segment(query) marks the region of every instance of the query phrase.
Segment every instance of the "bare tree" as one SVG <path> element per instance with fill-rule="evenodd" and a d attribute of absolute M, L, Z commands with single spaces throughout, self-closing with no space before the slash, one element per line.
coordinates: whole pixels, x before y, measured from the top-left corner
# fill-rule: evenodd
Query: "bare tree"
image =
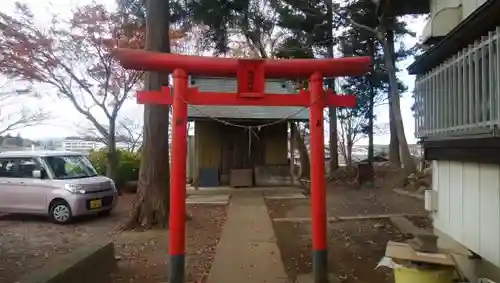
<path fill-rule="evenodd" d="M 346 18 L 354 28 L 366 31 L 374 35 L 377 40 L 381 42 L 383 46 L 385 65 L 389 78 L 389 104 L 390 106 L 389 111 L 392 116 L 397 134 L 401 156 L 403 162 L 405 173 L 409 175 L 416 172 L 416 165 L 411 156 L 407 140 L 405 135 L 400 103 L 400 96 L 396 74 L 394 50 L 390 40 L 388 40 L 388 34 L 390 30 L 390 22 L 384 13 L 382 13 L 378 20 L 378 26 L 374 28 L 361 24 L 353 20 L 348 13 Z M 337 15 L 342 18 L 346 17 L 337 11 Z"/>
<path fill-rule="evenodd" d="M 0 135 L 3 135 L 11 131 L 33 126 L 46 122 L 51 116 L 48 112 L 41 110 L 34 110 L 24 106 L 22 101 L 19 99 L 36 99 L 29 96 L 31 90 L 14 90 L 7 82 L 1 83 L 0 81 Z"/>
<path fill-rule="evenodd" d="M 141 35 L 133 25 L 125 25 L 124 20 L 119 14 L 107 11 L 103 5 L 89 5 L 81 7 L 75 11 L 70 19 L 66 21 L 59 20 L 54 16 L 51 26 L 45 29 L 35 24 L 31 10 L 25 5 L 17 3 L 15 12 L 11 15 L 0 13 L 0 40 L 1 52 L 4 58 L 0 63 L 0 72 L 10 77 L 27 81 L 33 90 L 36 84 L 50 85 L 56 91 L 59 97 L 69 100 L 77 111 L 86 118 L 107 145 L 108 151 L 107 176 L 115 178 L 117 162 L 116 149 L 116 119 L 121 108 L 142 76 L 141 72 L 123 69 L 109 52 L 116 46 L 139 48 L 141 40 L 135 35 Z M 107 123 L 102 123 L 98 117 L 105 117 Z"/>
<path fill-rule="evenodd" d="M 127 151 L 134 152 L 139 150 L 142 144 L 143 132 L 143 124 L 128 118 L 117 119 L 116 126 L 116 142 L 123 142 L 127 144 Z M 94 140 L 98 141 L 105 145 L 106 145 L 106 140 L 92 124 L 82 125 L 81 123 L 74 126 L 77 131 L 79 136 L 84 137 L 90 138 Z M 103 124 L 102 127 L 107 128 L 107 125 Z"/>
<path fill-rule="evenodd" d="M 352 151 L 355 144 L 360 140 L 368 136 L 370 130 L 369 125 L 370 120 L 368 115 L 356 115 L 357 113 L 348 109 L 339 109 L 338 122 L 339 120 L 338 142 L 339 150 L 343 157 L 347 165 L 351 165 L 353 160 L 352 157 Z M 388 125 L 384 124 L 374 125 L 372 130 L 374 136 L 388 133 Z"/>
<path fill-rule="evenodd" d="M 363 131 L 368 123 L 367 117 L 363 115 L 355 115 L 353 112 L 346 109 L 338 109 L 338 119 L 339 123 L 338 140 L 339 149 L 344 158 L 347 165 L 352 165 L 352 150 L 355 143 L 359 141 L 363 136 Z"/>
<path fill-rule="evenodd" d="M 128 151 L 133 152 L 137 151 L 140 147 L 142 143 L 143 133 L 143 125 L 129 118 L 125 118 L 118 122 L 118 134 L 124 141 L 128 146 Z"/>

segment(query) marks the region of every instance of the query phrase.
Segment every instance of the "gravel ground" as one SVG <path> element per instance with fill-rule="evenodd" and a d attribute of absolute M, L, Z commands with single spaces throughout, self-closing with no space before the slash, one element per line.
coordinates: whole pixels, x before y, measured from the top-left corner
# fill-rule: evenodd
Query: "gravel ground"
<path fill-rule="evenodd" d="M 48 260 L 59 255 L 67 253 L 80 246 L 101 238 L 109 238 L 114 240 L 116 248 L 116 254 L 120 258 L 118 271 L 115 275 L 113 282 L 126 282 L 157 283 L 165 280 L 166 272 L 167 247 L 168 233 L 164 231 L 130 232 L 120 233 L 118 228 L 128 217 L 134 195 L 124 195 L 120 199 L 117 209 L 110 217 L 87 217 L 79 220 L 73 224 L 63 226 L 50 223 L 43 217 L 8 215 L 0 216 L 0 283 L 13 283 L 22 275 L 45 264 Z M 225 219 L 226 211 L 226 206 L 202 205 L 193 206 L 189 204 L 188 213 L 193 217 L 187 226 L 187 259 L 189 267 L 186 271 L 188 280 L 202 282 L 209 270 L 215 248 Z"/>

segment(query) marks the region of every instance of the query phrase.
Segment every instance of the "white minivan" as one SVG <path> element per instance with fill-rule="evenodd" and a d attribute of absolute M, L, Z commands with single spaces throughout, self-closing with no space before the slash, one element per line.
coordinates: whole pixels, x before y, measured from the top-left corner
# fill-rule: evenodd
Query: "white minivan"
<path fill-rule="evenodd" d="M 116 204 L 118 194 L 113 181 L 107 177 L 99 176 L 86 156 L 80 153 L 61 151 L 12 151 L 0 153 L 0 212 L 47 215 L 56 223 L 63 224 L 70 222 L 74 217 L 92 214 L 101 214 L 106 215 L 110 213 Z"/>

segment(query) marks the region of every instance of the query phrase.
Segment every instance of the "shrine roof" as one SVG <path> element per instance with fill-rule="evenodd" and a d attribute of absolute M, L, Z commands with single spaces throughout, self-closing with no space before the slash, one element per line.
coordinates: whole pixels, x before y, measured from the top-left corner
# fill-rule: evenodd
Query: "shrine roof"
<path fill-rule="evenodd" d="M 308 119 L 308 112 L 306 108 L 302 107 L 293 107 L 289 106 L 277 107 L 253 106 L 202 106 L 188 105 L 188 118 L 211 118 L 257 119 L 283 119 L 288 118 L 291 120 L 304 120 Z M 214 77 L 197 77 L 191 76 L 189 80 L 190 87 L 197 87 L 201 91 L 223 92 L 232 93 L 236 92 L 237 86 L 236 79 L 232 78 Z M 296 92 L 291 81 L 287 80 L 273 79 L 266 79 L 265 91 L 269 93 L 283 94 L 285 100 L 287 95 L 296 95 Z"/>

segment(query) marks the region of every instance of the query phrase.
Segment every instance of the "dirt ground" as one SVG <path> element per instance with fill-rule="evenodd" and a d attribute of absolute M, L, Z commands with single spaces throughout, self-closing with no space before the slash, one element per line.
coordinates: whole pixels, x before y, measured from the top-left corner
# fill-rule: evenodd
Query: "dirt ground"
<path fill-rule="evenodd" d="M 372 219 L 368 220 L 354 220 L 328 223 L 329 264 L 330 272 L 337 276 L 341 282 L 355 283 L 384 283 L 393 282 L 392 271 L 384 267 L 374 270 L 378 263 L 384 255 L 387 241 L 402 241 L 406 238 L 390 223 L 389 219 Z M 394 214 L 405 213 L 419 215 L 408 217 L 418 227 L 429 228 L 432 223 L 427 219 L 422 200 L 396 194 L 389 189 L 367 189 L 357 190 L 339 186 L 332 186 L 328 189 L 327 206 L 329 216 L 350 216 L 376 214 Z M 273 223 L 286 271 L 293 281 L 297 275 L 312 272 L 311 251 L 311 239 L 310 222 L 299 223 L 278 221 Z M 266 201 L 271 218 L 310 217 L 310 211 L 309 200 L 293 199 L 295 200 L 270 200 Z"/>
<path fill-rule="evenodd" d="M 337 276 L 341 282 L 354 283 L 393 283 L 392 271 L 382 267 L 375 270 L 376 265 L 384 255 L 386 244 L 388 240 L 399 241 L 404 240 L 404 236 L 400 233 L 387 221 L 363 220 L 365 221 L 348 221 L 329 224 L 328 230 L 329 262 L 329 272 Z M 293 280 L 300 274 L 312 273 L 310 223 L 275 222 L 274 228 L 278 238 L 278 244 L 283 262 L 288 276 Z"/>
<path fill-rule="evenodd" d="M 0 217 L 0 283 L 12 283 L 28 271 L 38 268 L 57 255 L 64 254 L 86 243 L 103 238 L 108 238 L 114 240 L 119 269 L 113 277 L 113 282 L 128 282 L 155 283 L 166 281 L 167 263 L 168 256 L 167 251 L 168 233 L 164 231 L 130 232 L 120 233 L 118 228 L 120 224 L 127 219 L 134 195 L 124 195 L 120 199 L 115 212 L 109 217 L 88 217 L 80 219 L 73 224 L 63 226 L 50 223 L 42 217 L 5 215 Z M 188 205 L 188 213 L 193 217 L 187 226 L 187 258 L 188 264 L 187 279 L 194 282 L 202 282 L 208 273 L 226 214 L 226 207 L 218 205 Z"/>
<path fill-rule="evenodd" d="M 330 186 L 327 191 L 327 212 L 329 216 L 347 216 L 373 214 L 397 214 L 401 213 L 414 214 L 425 216 L 427 215 L 424 209 L 423 201 L 397 194 L 388 189 L 353 189 L 346 186 Z M 291 200 L 266 200 L 272 218 L 310 217 L 310 199 L 293 199 Z"/>

